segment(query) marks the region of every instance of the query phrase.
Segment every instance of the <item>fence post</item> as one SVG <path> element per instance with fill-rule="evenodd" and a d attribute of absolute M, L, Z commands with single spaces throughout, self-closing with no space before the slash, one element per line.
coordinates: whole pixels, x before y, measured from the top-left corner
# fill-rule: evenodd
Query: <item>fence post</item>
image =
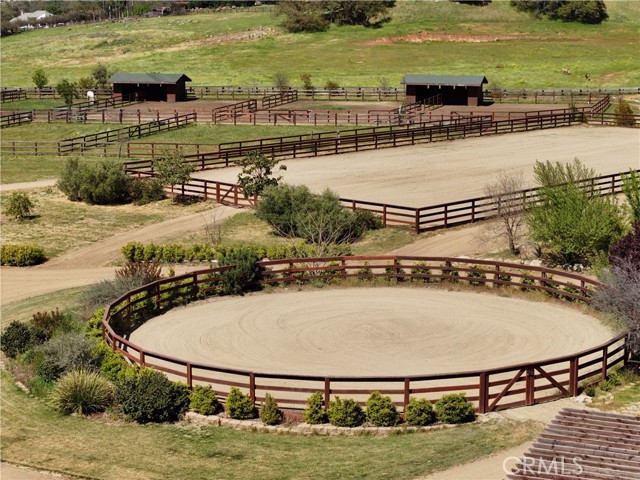
<path fill-rule="evenodd" d="M 141 366 L 145 366 L 145 354 L 143 350 L 140 350 L 139 355 L 139 361 Z"/>
<path fill-rule="evenodd" d="M 608 346 L 603 347 L 602 356 L 603 362 L 602 360 L 601 378 L 603 381 L 606 380 L 608 367 Z"/>
<path fill-rule="evenodd" d="M 535 400 L 535 373 L 533 367 L 528 367 L 526 374 L 525 401 L 525 405 L 529 406 L 534 404 Z"/>
<path fill-rule="evenodd" d="M 192 374 L 192 367 L 191 363 L 187 362 L 186 365 L 186 378 L 189 389 L 193 389 Z"/>
<path fill-rule="evenodd" d="M 418 234 L 420 233 L 420 209 L 416 208 L 415 211 L 415 233 Z"/>
<path fill-rule="evenodd" d="M 410 398 L 410 379 L 405 377 L 404 382 L 404 390 L 403 407 L 403 411 L 406 416 L 406 414 L 407 406 L 409 402 Z"/>
<path fill-rule="evenodd" d="M 249 394 L 251 401 L 255 403 L 255 374 L 252 372 L 250 372 L 249 377 Z"/>
<path fill-rule="evenodd" d="M 329 377 L 325 377 L 324 382 L 324 407 L 325 411 L 328 410 L 329 405 L 330 401 L 330 391 L 331 393 L 330 384 L 330 379 Z"/>
<path fill-rule="evenodd" d="M 489 376 L 486 371 L 480 373 L 479 384 L 479 403 L 478 412 L 482 414 L 487 412 L 489 399 L 489 385 L 488 378 Z"/>
<path fill-rule="evenodd" d="M 575 357 L 570 360 L 569 383 L 569 392 L 571 396 L 577 396 L 578 392 L 578 363 L 579 357 Z"/>

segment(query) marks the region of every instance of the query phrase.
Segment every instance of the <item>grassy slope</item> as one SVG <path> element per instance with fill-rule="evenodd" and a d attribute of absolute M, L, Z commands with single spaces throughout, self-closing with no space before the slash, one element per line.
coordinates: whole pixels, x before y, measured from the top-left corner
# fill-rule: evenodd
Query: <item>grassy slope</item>
<path fill-rule="evenodd" d="M 206 36 L 245 31 L 259 27 L 276 28 L 279 21 L 267 12 L 208 14 L 138 20 L 119 24 L 100 24 L 30 32 L 1 39 L 2 85 L 30 85 L 32 70 L 41 67 L 48 71 L 51 85 L 65 77 L 74 79 L 88 75 L 95 64 L 102 61 L 118 71 L 139 71 L 185 72 L 198 84 L 270 84 L 274 72 L 286 72 L 295 83 L 301 73 L 310 73 L 316 85 L 323 85 L 326 80 L 333 79 L 344 85 L 378 85 L 381 77 L 386 77 L 391 85 L 398 85 L 404 73 L 483 74 L 506 87 L 635 86 L 640 85 L 640 70 L 637 52 L 640 27 L 640 1 L 607 1 L 610 20 L 599 26 L 572 24 L 532 19 L 527 15 L 515 11 L 505 2 L 494 2 L 482 8 L 446 2 L 398 2 L 392 21 L 381 28 L 333 27 L 327 32 L 312 34 L 280 34 L 251 42 L 222 45 L 208 44 Z M 383 37 L 421 32 L 461 34 L 519 34 L 520 39 L 483 43 L 454 43 L 436 42 L 369 45 L 362 42 Z M 573 75 L 562 75 L 561 68 L 572 68 Z M 584 79 L 584 72 L 590 72 L 592 80 L 589 84 Z"/>
<path fill-rule="evenodd" d="M 42 403 L 18 390 L 11 382 L 6 373 L 2 372 L 2 460 L 93 478 L 112 479 L 161 479 L 258 478 L 262 479 L 309 478 L 367 478 L 386 479 L 409 478 L 450 467 L 531 440 L 539 431 L 539 426 L 531 423 L 513 424 L 506 422 L 479 424 L 433 432 L 376 438 L 366 437 L 329 437 L 267 434 L 212 427 L 199 429 L 187 426 L 157 425 L 139 426 L 113 422 L 106 423 L 59 415 L 44 407 Z"/>

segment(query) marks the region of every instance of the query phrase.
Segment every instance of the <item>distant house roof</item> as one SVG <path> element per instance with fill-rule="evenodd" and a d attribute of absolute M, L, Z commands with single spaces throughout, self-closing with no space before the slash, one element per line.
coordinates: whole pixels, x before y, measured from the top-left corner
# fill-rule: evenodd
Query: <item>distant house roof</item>
<path fill-rule="evenodd" d="M 12 18 L 9 22 L 18 22 L 16 21 L 26 22 L 36 20 L 41 20 L 41 19 L 53 16 L 53 14 L 43 10 L 39 10 L 34 12 L 28 13 L 23 13 L 19 16 Z"/>
<path fill-rule="evenodd" d="M 481 86 L 482 84 L 489 83 L 485 76 L 462 76 L 440 75 L 428 75 L 406 74 L 401 83 L 407 85 L 442 85 L 465 86 Z"/>
<path fill-rule="evenodd" d="M 192 81 L 189 77 L 183 74 L 144 74 L 122 73 L 115 73 L 109 80 L 110 83 L 131 84 L 174 84 L 184 78 L 187 81 Z"/>

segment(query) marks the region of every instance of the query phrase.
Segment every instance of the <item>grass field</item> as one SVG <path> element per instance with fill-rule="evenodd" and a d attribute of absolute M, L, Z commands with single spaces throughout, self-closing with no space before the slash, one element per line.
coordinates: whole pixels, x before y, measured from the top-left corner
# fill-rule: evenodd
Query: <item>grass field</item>
<path fill-rule="evenodd" d="M 212 427 L 200 428 L 183 424 L 138 426 L 116 420 L 92 421 L 80 417 L 62 416 L 46 408 L 41 401 L 27 395 L 12 384 L 6 372 L 2 372 L 2 460 L 90 478 L 113 479 L 159 479 L 166 478 L 191 480 L 217 478 L 269 479 L 304 478 L 314 479 L 357 478 L 393 479 L 414 477 L 436 471 L 523 443 L 535 437 L 541 430 L 538 424 L 531 423 L 491 422 L 429 432 L 375 438 L 367 437 L 331 437 L 271 434 Z"/>
<path fill-rule="evenodd" d="M 606 1 L 610 19 L 601 25 L 594 26 L 534 19 L 513 9 L 507 1 L 495 1 L 483 8 L 448 2 L 398 2 L 391 21 L 380 28 L 332 27 L 329 31 L 311 34 L 285 34 L 278 26 L 279 21 L 271 12 L 247 10 L 241 13 L 216 13 L 136 20 L 120 23 L 107 23 L 33 31 L 1 39 L 2 85 L 31 85 L 31 75 L 36 68 L 45 68 L 53 85 L 64 78 L 75 80 L 90 74 L 91 68 L 101 61 L 116 71 L 139 72 L 184 72 L 192 78 L 195 85 L 271 84 L 275 72 L 284 72 L 297 84 L 302 73 L 310 74 L 314 85 L 323 85 L 329 79 L 344 85 L 379 85 L 383 77 L 393 86 L 398 86 L 404 73 L 483 74 L 504 87 L 569 87 L 640 86 L 640 61 L 637 53 L 640 28 L 640 3 L 632 0 Z M 508 39 L 478 42 L 408 41 L 384 41 L 385 37 L 422 34 L 511 35 Z M 231 36 L 259 28 L 270 34 L 250 41 L 235 41 Z M 572 75 L 562 74 L 562 68 L 571 69 Z M 591 75 L 591 83 L 583 77 L 588 71 Z"/>

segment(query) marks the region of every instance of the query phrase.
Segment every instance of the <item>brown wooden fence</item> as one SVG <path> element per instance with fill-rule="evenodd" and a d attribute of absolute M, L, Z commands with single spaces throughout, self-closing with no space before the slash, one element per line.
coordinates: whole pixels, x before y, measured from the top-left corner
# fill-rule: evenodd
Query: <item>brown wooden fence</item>
<path fill-rule="evenodd" d="M 317 391 L 323 392 L 326 406 L 335 395 L 347 395 L 362 404 L 374 389 L 391 397 L 398 406 L 405 408 L 410 397 L 425 398 L 433 402 L 446 393 L 464 393 L 480 413 L 533 404 L 577 395 L 581 384 L 605 379 L 610 369 L 625 364 L 629 356 L 625 334 L 619 335 L 606 342 L 583 351 L 560 357 L 483 370 L 424 375 L 372 377 L 322 376 L 269 373 L 236 369 L 196 363 L 145 349 L 127 340 L 129 333 L 149 318 L 176 306 L 214 294 L 222 271 L 233 267 L 227 266 L 191 272 L 184 275 L 160 280 L 127 293 L 108 306 L 102 321 L 103 335 L 108 344 L 132 362 L 162 371 L 192 387 L 197 384 L 209 384 L 222 399 L 228 395 L 230 387 L 237 387 L 247 392 L 254 401 L 262 403 L 267 392 L 271 393 L 282 408 L 301 409 L 310 394 Z M 487 260 L 452 258 L 395 256 L 345 257 L 290 259 L 258 262 L 264 271 L 262 285 L 332 281 L 339 279 L 377 279 L 394 283 L 407 281 L 430 282 L 456 282 L 496 291 L 509 287 L 544 292 L 563 301 L 590 302 L 590 290 L 597 285 L 593 280 L 579 275 L 545 268 Z"/>
<path fill-rule="evenodd" d="M 212 110 L 211 119 L 212 123 L 220 123 L 226 120 L 232 119 L 245 114 L 257 111 L 257 100 L 248 100 L 242 102 L 226 105 Z M 204 119 L 202 113 L 200 119 L 201 123 Z"/>
<path fill-rule="evenodd" d="M 0 90 L 0 102 L 4 103 L 9 102 L 23 100 L 27 100 L 27 94 L 23 89 L 19 88 L 11 89 L 6 89 L 4 88 Z"/>
<path fill-rule="evenodd" d="M 262 98 L 262 109 L 269 109 L 280 106 L 285 104 L 292 103 L 298 101 L 298 90 L 289 90 L 287 91 L 280 91 L 274 94 L 268 95 Z"/>
<path fill-rule="evenodd" d="M 30 113 L 15 113 L 11 114 L 5 115 L 0 116 L 0 128 L 6 128 L 31 123 L 33 118 Z"/>

